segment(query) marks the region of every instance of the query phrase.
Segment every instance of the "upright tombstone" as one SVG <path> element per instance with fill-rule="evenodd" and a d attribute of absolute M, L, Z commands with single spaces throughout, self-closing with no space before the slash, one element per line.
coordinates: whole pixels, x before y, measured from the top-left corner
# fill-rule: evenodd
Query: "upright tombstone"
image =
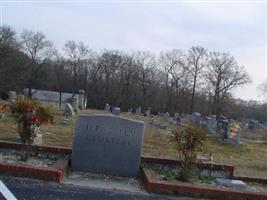
<path fill-rule="evenodd" d="M 207 125 L 209 118 L 210 117 L 204 116 L 201 118 L 200 125 L 200 127 L 205 130 L 207 130 L 207 132 L 209 132 L 208 129 Z"/>
<path fill-rule="evenodd" d="M 74 115 L 74 111 L 71 105 L 72 104 L 67 103 L 65 106 L 64 111 L 64 116 L 69 117 L 73 115 Z"/>
<path fill-rule="evenodd" d="M 79 90 L 78 103 L 78 108 L 82 110 L 83 109 L 85 108 L 84 104 L 85 92 L 84 90 Z"/>
<path fill-rule="evenodd" d="M 151 111 L 150 108 L 145 112 L 146 117 L 147 116 L 150 116 Z"/>
<path fill-rule="evenodd" d="M 136 110 L 136 114 L 141 114 L 142 112 L 141 106 L 140 108 L 139 106 Z"/>
<path fill-rule="evenodd" d="M 120 111 L 121 111 L 119 107 L 113 107 L 112 114 L 118 116 L 120 115 Z"/>
<path fill-rule="evenodd" d="M 256 121 L 254 120 L 249 120 L 248 125 L 249 130 L 254 131 L 256 130 Z"/>
<path fill-rule="evenodd" d="M 133 110 L 133 108 L 129 108 L 131 109 L 128 109 L 128 114 L 131 114 Z"/>
<path fill-rule="evenodd" d="M 14 91 L 10 91 L 9 94 L 9 101 L 11 102 L 15 102 L 16 100 L 16 92 Z"/>
<path fill-rule="evenodd" d="M 201 116 L 201 115 L 202 114 L 195 112 L 191 114 L 190 118 L 190 122 L 196 126 L 200 126 Z"/>
<path fill-rule="evenodd" d="M 170 116 L 169 112 L 166 112 L 165 115 L 166 118 L 169 118 Z"/>
<path fill-rule="evenodd" d="M 78 112 L 79 108 L 79 99 L 76 95 L 75 97 L 74 95 L 72 105 L 75 112 Z"/>
<path fill-rule="evenodd" d="M 87 107 L 87 94 L 85 92 L 84 99 L 84 101 L 83 104 L 85 110 Z"/>
<path fill-rule="evenodd" d="M 25 97 L 24 95 L 17 95 L 17 97 L 16 98 L 18 102 L 24 101 Z"/>
<path fill-rule="evenodd" d="M 214 115 L 209 115 L 209 117 L 207 117 L 207 129 L 209 133 L 214 135 L 215 134 L 216 134 L 217 125 L 216 116 Z"/>
<path fill-rule="evenodd" d="M 133 120 L 118 116 L 108 115 L 79 115 L 77 119 L 75 133 L 72 150 L 72 168 L 73 170 L 89 172 L 109 174 L 123 176 L 136 176 L 138 173 L 140 165 L 140 157 L 142 149 L 144 130 L 144 122 Z"/>
<path fill-rule="evenodd" d="M 180 115 L 180 114 L 175 112 L 174 115 L 174 116 L 176 119 L 181 116 Z"/>
<path fill-rule="evenodd" d="M 110 107 L 109 103 L 108 105 L 107 103 L 105 107 L 105 112 L 109 113 L 110 111 L 111 113 Z"/>

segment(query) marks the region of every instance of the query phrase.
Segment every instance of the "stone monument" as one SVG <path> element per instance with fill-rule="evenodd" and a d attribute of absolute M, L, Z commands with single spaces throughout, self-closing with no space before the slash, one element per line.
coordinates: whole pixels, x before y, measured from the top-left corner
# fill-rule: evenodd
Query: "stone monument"
<path fill-rule="evenodd" d="M 144 122 L 128 119 L 120 116 L 106 115 L 79 115 L 77 119 L 75 133 L 72 150 L 72 160 L 71 164 L 73 170 L 89 172 L 109 174 L 121 176 L 137 176 L 140 165 L 140 157 L 142 149 L 144 130 Z"/>

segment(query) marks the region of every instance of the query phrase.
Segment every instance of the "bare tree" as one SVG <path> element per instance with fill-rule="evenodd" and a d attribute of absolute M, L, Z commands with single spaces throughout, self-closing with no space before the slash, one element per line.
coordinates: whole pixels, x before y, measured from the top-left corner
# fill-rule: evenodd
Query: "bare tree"
<path fill-rule="evenodd" d="M 156 78 L 155 67 L 155 59 L 154 55 L 148 52 L 144 52 L 138 51 L 140 52 L 135 52 L 134 58 L 137 66 L 137 78 L 136 76 L 137 85 L 139 86 L 141 93 L 142 104 L 145 106 L 147 106 L 148 98 L 151 94 L 151 89 Z"/>
<path fill-rule="evenodd" d="M 62 94 L 64 86 L 64 81 L 65 81 L 67 76 L 66 75 L 65 71 L 66 65 L 66 61 L 63 56 L 59 54 L 59 53 L 55 48 L 54 50 L 54 59 L 52 60 L 52 64 L 51 64 L 53 68 L 55 74 L 56 80 L 56 86 L 59 93 L 59 105 L 61 108 L 62 98 Z"/>
<path fill-rule="evenodd" d="M 194 103 L 196 88 L 198 79 L 202 76 L 204 69 L 207 65 L 207 50 L 201 47 L 192 47 L 189 51 L 188 55 L 188 59 L 189 65 L 187 68 L 187 69 L 192 77 L 193 79 L 192 93 L 191 96 L 190 113 L 192 113 L 194 109 Z"/>
<path fill-rule="evenodd" d="M 166 97 L 165 95 L 167 105 L 164 106 L 170 108 L 170 110 L 177 109 L 177 104 L 179 101 L 178 96 L 180 95 L 181 89 L 183 86 L 188 76 L 187 75 L 186 67 L 187 68 L 186 58 L 184 52 L 181 50 L 174 49 L 169 51 L 163 52 L 161 52 L 158 63 L 162 74 L 164 78 L 164 91 L 166 91 Z"/>
<path fill-rule="evenodd" d="M 244 85 L 250 81 L 250 79 L 244 68 L 239 66 L 235 60 L 234 57 L 229 55 L 230 54 L 215 52 L 211 52 L 209 57 L 209 61 L 208 70 L 206 76 L 207 80 L 211 87 L 213 92 L 213 98 L 212 113 L 216 114 L 217 118 L 220 115 L 221 111 L 221 105 L 228 92 L 232 89 L 238 86 Z"/>
<path fill-rule="evenodd" d="M 0 26 L 0 90 L 5 91 L 12 90 L 17 90 L 24 85 L 27 73 L 27 70 L 25 70 L 26 65 L 29 61 L 28 57 L 22 52 L 21 51 L 21 46 L 16 36 L 16 33 L 11 27 L 7 26 Z"/>
<path fill-rule="evenodd" d="M 46 38 L 44 34 L 40 32 L 35 32 L 27 30 L 24 30 L 21 35 L 22 43 L 25 53 L 30 57 L 31 61 L 31 63 L 27 66 L 29 67 L 28 92 L 28 96 L 31 97 L 32 95 L 32 85 L 45 63 L 45 59 L 49 56 L 49 51 L 52 46 L 52 43 L 48 40 Z"/>
<path fill-rule="evenodd" d="M 258 86 L 258 88 L 263 96 L 267 96 L 267 80 L 266 80 Z"/>
<path fill-rule="evenodd" d="M 63 49 L 64 50 L 67 57 L 67 60 L 70 62 L 72 75 L 73 77 L 73 83 L 72 88 L 73 98 L 78 89 L 78 75 L 82 70 L 85 66 L 86 60 L 89 53 L 89 49 L 88 48 L 84 43 L 80 42 L 71 41 L 67 41 Z"/>

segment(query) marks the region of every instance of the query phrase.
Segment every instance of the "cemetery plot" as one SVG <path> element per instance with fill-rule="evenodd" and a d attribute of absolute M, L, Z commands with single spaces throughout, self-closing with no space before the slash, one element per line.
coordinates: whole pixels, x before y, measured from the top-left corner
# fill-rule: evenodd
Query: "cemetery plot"
<path fill-rule="evenodd" d="M 152 170 L 148 169 L 142 169 L 142 173 L 145 186 L 148 191 L 157 193 L 166 192 L 173 194 L 177 194 L 186 196 L 190 196 L 200 198 L 223 199 L 221 200 L 228 199 L 233 199 L 231 200 L 240 199 L 250 199 L 257 200 L 267 199 L 266 186 L 259 187 L 256 189 L 250 186 L 241 189 L 225 187 L 220 185 L 197 184 L 193 183 L 176 182 L 172 182 L 160 179 L 156 173 Z M 226 180 L 230 182 L 232 180 Z"/>
<path fill-rule="evenodd" d="M 0 163 L 15 164 L 22 164 L 39 167 L 50 167 L 54 165 L 58 159 L 63 159 L 66 157 L 62 155 L 51 155 L 44 153 L 38 153 L 33 154 L 29 157 L 27 161 L 21 161 L 21 155 L 20 151 L 16 150 L 8 149 L 0 149 Z"/>
<path fill-rule="evenodd" d="M 229 144 L 211 137 L 207 137 L 207 149 L 205 155 L 207 158 L 211 152 L 216 163 L 217 162 L 235 165 L 235 175 L 242 176 L 247 176 L 266 177 L 267 144 L 257 143 L 253 143 L 249 141 L 242 140 L 243 134 L 241 132 L 241 144 L 237 146 Z M 172 124 L 164 117 L 159 116 L 145 117 L 141 115 L 130 114 L 121 112 L 121 116 L 145 122 L 144 141 L 142 155 L 167 158 L 177 159 L 177 155 L 176 144 L 172 132 L 176 126 Z M 41 127 L 40 131 L 43 136 L 43 145 L 59 146 L 71 148 L 75 130 L 75 124 L 77 115 L 72 116 L 67 124 L 63 123 L 64 113 L 62 109 L 56 109 L 55 121 L 56 123 Z M 17 128 L 13 119 L 7 113 L 6 116 L 0 120 L 0 139 L 3 140 L 17 142 Z M 105 112 L 101 110 L 96 110 L 89 109 L 80 111 L 81 114 L 104 114 Z M 152 119 L 155 122 L 166 126 L 166 129 L 159 128 L 151 124 Z M 262 140 L 267 141 L 263 139 L 259 139 Z"/>
<path fill-rule="evenodd" d="M 6 175 L 26 177 L 35 178 L 39 179 L 59 182 L 62 180 L 69 163 L 69 158 L 70 150 L 56 147 L 36 146 L 37 145 L 32 146 L 32 150 L 30 155 L 27 161 L 21 161 L 21 150 L 22 144 L 17 143 L 0 142 L 0 172 L 2 175 Z"/>
<path fill-rule="evenodd" d="M 158 193 L 163 192 L 173 193 L 183 195 L 203 198 L 222 199 L 267 199 L 267 185 L 265 184 L 251 182 L 247 180 L 239 180 L 233 177 L 234 166 L 216 164 L 213 162 L 208 162 L 202 163 L 196 162 L 190 181 L 185 182 L 180 179 L 179 172 L 180 161 L 175 160 L 144 157 L 142 159 L 142 173 L 145 186 L 147 190 Z"/>

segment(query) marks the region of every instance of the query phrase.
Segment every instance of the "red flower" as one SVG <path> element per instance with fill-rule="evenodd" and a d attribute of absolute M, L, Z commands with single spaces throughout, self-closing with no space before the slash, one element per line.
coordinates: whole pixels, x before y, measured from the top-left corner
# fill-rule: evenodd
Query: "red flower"
<path fill-rule="evenodd" d="M 30 119 L 31 122 L 35 122 L 39 121 L 40 117 L 37 115 L 32 115 Z"/>

